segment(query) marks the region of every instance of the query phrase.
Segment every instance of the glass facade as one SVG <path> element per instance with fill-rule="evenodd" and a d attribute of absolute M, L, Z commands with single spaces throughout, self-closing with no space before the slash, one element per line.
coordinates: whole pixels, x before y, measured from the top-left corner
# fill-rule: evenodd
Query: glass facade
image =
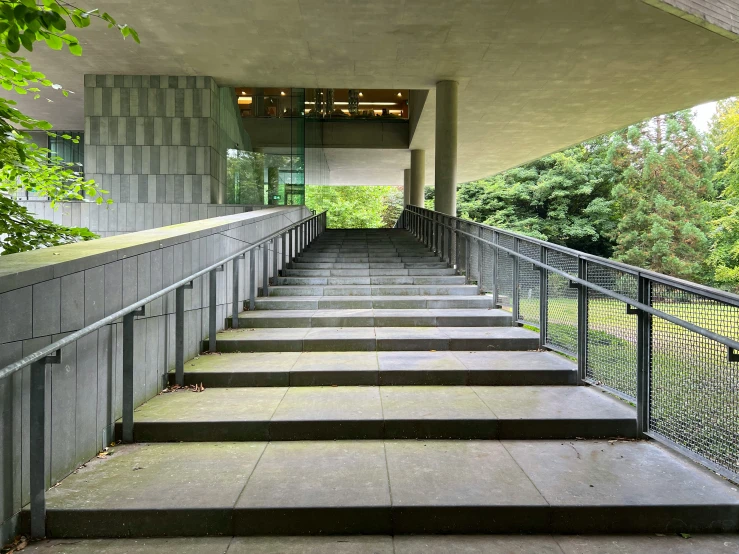
<path fill-rule="evenodd" d="M 59 131 L 55 130 L 53 133 L 57 136 L 48 135 L 48 147 L 50 151 L 50 155 L 60 157 L 66 162 L 77 164 L 74 170 L 82 173 L 84 170 L 84 132 L 80 131 Z M 63 136 L 70 136 L 79 141 L 75 142 L 70 139 L 63 138 Z"/>
<path fill-rule="evenodd" d="M 255 205 L 303 205 L 305 201 L 305 186 L 308 181 L 312 184 L 328 184 L 328 165 L 322 146 L 322 130 L 319 122 L 306 116 L 305 90 L 296 88 L 238 88 L 236 92 L 237 103 L 242 119 L 258 119 L 263 133 L 269 136 L 268 146 L 242 149 L 237 148 L 229 149 L 227 155 L 227 187 L 226 202 Z"/>

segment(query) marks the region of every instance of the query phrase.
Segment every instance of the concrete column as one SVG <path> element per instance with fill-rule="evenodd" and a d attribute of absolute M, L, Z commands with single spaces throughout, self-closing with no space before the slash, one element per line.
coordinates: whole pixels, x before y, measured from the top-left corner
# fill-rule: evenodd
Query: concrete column
<path fill-rule="evenodd" d="M 415 206 L 424 207 L 425 166 L 425 150 L 411 150 L 410 188 L 410 204 Z"/>
<path fill-rule="evenodd" d="M 404 169 L 404 207 L 410 204 L 411 190 L 411 169 Z"/>
<path fill-rule="evenodd" d="M 450 215 L 456 215 L 456 189 L 457 147 L 458 97 L 458 83 L 454 81 L 439 81 L 436 88 L 436 125 L 435 148 L 435 210 Z"/>

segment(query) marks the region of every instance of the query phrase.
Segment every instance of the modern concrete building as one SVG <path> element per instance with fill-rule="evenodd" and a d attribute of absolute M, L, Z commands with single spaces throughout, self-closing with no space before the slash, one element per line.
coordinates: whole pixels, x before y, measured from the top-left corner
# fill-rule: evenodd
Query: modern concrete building
<path fill-rule="evenodd" d="M 108 189 L 119 206 L 118 219 L 135 221 L 139 215 L 121 217 L 128 204 L 250 204 L 300 202 L 301 184 L 404 185 L 404 169 L 438 189 L 445 211 L 453 211 L 453 184 L 489 175 L 645 118 L 738 93 L 739 44 L 736 37 L 737 6 L 725 0 L 603 0 L 377 1 L 369 5 L 351 0 L 279 0 L 272 2 L 151 3 L 135 0 L 101 6 L 136 28 L 143 42 L 139 46 L 98 24 L 78 32 L 85 50 L 81 59 L 41 48 L 29 56 L 36 68 L 77 93 L 53 103 L 21 100 L 21 107 L 62 129 L 85 132 L 85 171 Z M 290 189 L 256 195 L 230 182 L 225 162 L 229 150 L 268 156 L 261 185 L 267 185 L 268 166 L 273 165 L 272 178 Z M 254 172 L 249 154 L 242 154 L 242 171 Z M 119 225 L 109 229 L 116 233 L 133 227 Z"/>
<path fill-rule="evenodd" d="M 154 550 L 423 552 L 478 551 L 564 552 L 670 550 L 673 538 L 551 538 L 563 534 L 739 532 L 739 400 L 737 392 L 739 297 L 455 218 L 456 183 L 481 178 L 644 118 L 739 93 L 739 7 L 726 0 L 326 0 L 101 2 L 100 7 L 138 30 L 139 46 L 98 24 L 77 32 L 85 50 L 81 58 L 41 48 L 29 55 L 35 68 L 77 93 L 52 103 L 19 99 L 21 108 L 61 129 L 85 135 L 80 147 L 68 150 L 52 138 L 49 147 L 83 167 L 115 200 L 109 207 L 74 202 L 53 213 L 43 198 L 23 200 L 36 212 L 70 225 L 88 226 L 105 239 L 0 257 L 0 542 L 22 531 L 59 537 L 351 534 L 377 537 L 152 542 Z M 406 207 L 397 230 L 326 230 L 323 214 L 311 215 L 304 205 L 305 184 L 404 185 Z M 536 537 L 417 538 L 381 536 L 428 533 L 541 534 Z M 693 539 L 707 551 L 735 551 L 737 536 Z M 437 212 L 422 210 L 424 185 L 436 186 Z M 119 437 L 113 456 L 92 457 Z M 104 546 L 123 553 L 135 548 L 125 541 Z M 79 552 L 100 550 L 101 543 L 80 543 Z M 697 303 L 703 311 L 689 321 L 681 319 Z M 44 552 L 64 551 L 65 546 L 42 544 Z"/>

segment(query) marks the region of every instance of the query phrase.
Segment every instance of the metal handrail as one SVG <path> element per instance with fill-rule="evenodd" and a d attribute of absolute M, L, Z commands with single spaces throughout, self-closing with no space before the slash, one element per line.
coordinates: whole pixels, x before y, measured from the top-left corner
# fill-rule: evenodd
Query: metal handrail
<path fill-rule="evenodd" d="M 576 357 L 579 382 L 594 384 L 636 403 L 637 434 L 641 437 L 650 437 L 686 455 L 734 481 L 739 482 L 739 475 L 732 462 L 725 461 L 731 451 L 713 450 L 703 445 L 691 446 L 690 438 L 680 437 L 684 444 L 677 443 L 675 432 L 654 423 L 652 388 L 656 370 L 652 340 L 653 330 L 652 318 L 666 321 L 681 329 L 726 347 L 726 363 L 739 363 L 739 340 L 721 334 L 654 307 L 653 284 L 668 287 L 680 295 L 684 293 L 731 308 L 739 308 L 739 296 L 734 294 L 588 254 L 516 233 L 415 206 L 406 206 L 400 218 L 402 225 L 468 279 L 474 271 L 471 258 L 473 249 L 478 251 L 478 285 L 481 290 L 484 275 L 483 246 L 493 249 L 492 266 L 487 268 L 492 274 L 494 302 L 498 300 L 499 285 L 506 282 L 512 288 L 511 309 L 514 322 L 524 324 L 534 321 L 521 318 L 520 271 L 538 271 L 538 323 L 530 323 L 539 329 L 540 347 Z M 598 292 L 597 298 L 607 298 L 625 304 L 627 314 L 637 316 L 635 334 L 635 373 L 627 384 L 617 381 L 614 386 L 602 382 L 598 373 L 592 373 L 590 364 L 594 359 L 590 353 L 589 333 L 602 331 L 589 325 L 588 307 L 590 302 L 588 291 Z M 565 345 L 551 341 L 548 333 L 550 301 L 549 274 L 568 280 L 571 288 L 577 289 L 577 321 L 565 324 L 577 329 L 576 344 Z M 618 278 L 621 274 L 632 280 L 635 296 L 623 294 L 589 280 L 591 264 L 600 271 L 609 271 Z M 570 272 L 547 263 L 550 253 L 565 254 L 578 269 Z M 500 255 L 510 258 L 512 277 L 501 277 Z M 540 249 L 540 260 L 520 252 L 521 245 Z M 669 391 L 661 393 L 662 408 L 670 400 Z M 502 237 L 513 240 L 509 248 L 500 243 Z M 699 407 L 694 416 L 697 423 L 703 425 Z M 484 230 L 493 232 L 493 241 L 483 237 Z M 518 263 L 531 264 L 530 269 Z M 729 428 L 720 432 L 733 433 Z M 727 394 L 735 394 L 730 387 Z"/>
<path fill-rule="evenodd" d="M 328 212 L 318 214 L 305 218 L 266 237 L 255 243 L 177 282 L 128 306 L 53 343 L 5 367 L 0 370 L 0 380 L 47 356 L 52 355 L 66 346 L 76 341 L 90 333 L 114 322 L 122 317 L 171 292 L 214 270 L 252 250 L 307 222 Z"/>
<path fill-rule="evenodd" d="M 31 517 L 31 537 L 42 538 L 46 533 L 46 441 L 45 437 L 46 413 L 46 365 L 62 363 L 62 349 L 98 329 L 121 320 L 123 324 L 122 359 L 122 442 L 133 442 L 134 402 L 134 317 L 145 315 L 145 305 L 175 291 L 175 380 L 178 385 L 184 385 L 184 290 L 192 287 L 195 279 L 209 274 L 209 349 L 215 350 L 217 326 L 217 283 L 216 272 L 222 271 L 227 263 L 233 261 L 233 281 L 232 326 L 238 326 L 239 294 L 238 259 L 245 258 L 246 253 L 250 254 L 249 308 L 254 309 L 256 281 L 256 251 L 261 247 L 264 253 L 262 295 L 268 296 L 270 273 L 268 244 L 273 242 L 273 275 L 278 276 L 278 238 L 282 243 L 283 267 L 307 247 L 310 242 L 326 229 L 326 211 L 302 219 L 279 230 L 162 289 L 115 312 L 1 369 L 0 380 L 31 365 L 30 388 L 30 426 L 29 439 L 30 453 L 29 470 Z"/>
<path fill-rule="evenodd" d="M 600 264 L 637 277 L 647 277 L 655 281 L 691 292 L 707 296 L 712 299 L 727 303 L 739 307 L 739 295 L 726 291 L 663 274 L 576 250 L 522 234 L 473 221 L 409 205 L 405 208 L 423 218 L 433 222 L 435 219 L 415 210 L 421 210 L 436 214 L 443 218 L 503 234 L 515 238 L 527 241 L 571 256 Z M 456 231 L 454 226 L 439 222 L 440 226 Z"/>

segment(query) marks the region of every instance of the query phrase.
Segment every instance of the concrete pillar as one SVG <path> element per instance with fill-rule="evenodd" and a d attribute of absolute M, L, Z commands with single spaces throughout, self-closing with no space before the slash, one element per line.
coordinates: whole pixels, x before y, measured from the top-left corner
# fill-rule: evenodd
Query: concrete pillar
<path fill-rule="evenodd" d="M 436 125 L 435 148 L 435 210 L 450 215 L 456 215 L 456 189 L 457 147 L 458 97 L 458 83 L 454 81 L 439 81 L 436 88 Z"/>
<path fill-rule="evenodd" d="M 410 204 L 411 190 L 411 169 L 405 169 L 404 172 L 404 208 Z"/>
<path fill-rule="evenodd" d="M 425 150 L 411 150 L 410 188 L 410 204 L 415 206 L 424 207 L 425 166 Z"/>

